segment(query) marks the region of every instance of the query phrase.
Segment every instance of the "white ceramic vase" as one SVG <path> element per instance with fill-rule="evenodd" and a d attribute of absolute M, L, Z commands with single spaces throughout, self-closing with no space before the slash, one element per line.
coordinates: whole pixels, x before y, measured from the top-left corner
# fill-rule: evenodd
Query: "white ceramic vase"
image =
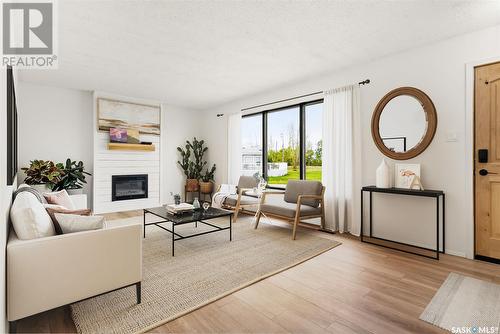
<path fill-rule="evenodd" d="M 390 188 L 390 172 L 389 167 L 384 158 L 376 171 L 376 187 L 379 188 Z"/>

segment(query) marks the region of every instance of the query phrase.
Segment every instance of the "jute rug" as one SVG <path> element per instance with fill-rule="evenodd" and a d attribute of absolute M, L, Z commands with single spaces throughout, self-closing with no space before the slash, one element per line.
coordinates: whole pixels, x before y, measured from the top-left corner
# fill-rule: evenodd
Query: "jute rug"
<path fill-rule="evenodd" d="M 455 327 L 455 333 L 457 328 L 467 328 L 474 333 L 485 332 L 480 328 L 488 328 L 488 333 L 497 333 L 500 326 L 500 285 L 468 277 L 454 273 L 450 273 L 446 280 L 428 305 L 420 317 L 420 319 L 452 332 Z"/>
<path fill-rule="evenodd" d="M 71 305 L 73 319 L 79 333 L 132 333 L 143 332 L 158 326 L 249 285 L 307 260 L 339 245 L 338 242 L 306 233 L 298 233 L 297 240 L 291 240 L 291 229 L 261 223 L 256 231 L 250 219 L 240 219 L 233 227 L 233 241 L 229 243 L 229 231 L 223 231 L 176 242 L 175 257 L 171 257 L 171 235 L 155 226 L 147 226 L 147 235 L 143 245 L 143 263 L 142 304 L 136 305 L 135 287 L 123 289 Z M 188 224 L 175 229 L 183 234 L 194 233 L 194 225 Z M 126 224 L 131 221 L 140 222 L 142 218 L 128 218 Z M 228 223 L 226 218 L 215 223 L 221 226 Z M 196 233 L 204 228 L 199 225 Z"/>

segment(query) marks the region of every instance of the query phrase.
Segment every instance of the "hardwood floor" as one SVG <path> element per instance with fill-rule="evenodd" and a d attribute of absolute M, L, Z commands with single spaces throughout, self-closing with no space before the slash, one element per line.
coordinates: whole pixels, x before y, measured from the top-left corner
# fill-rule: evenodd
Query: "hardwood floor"
<path fill-rule="evenodd" d="M 500 265 L 492 264 L 445 255 L 438 261 L 359 242 L 356 238 L 346 235 L 321 234 L 339 241 L 342 245 L 304 263 L 250 286 L 186 315 L 154 329 L 154 333 L 361 333 L 448 333 L 418 319 L 421 313 L 450 272 L 454 272 L 500 284 Z M 18 332 L 76 332 L 67 306 L 24 319 L 18 323 Z M 107 219 L 118 219 L 143 214 L 139 212 L 126 212 L 107 216 Z M 300 229 L 298 233 L 317 233 L 321 232 Z M 239 223 L 245 223 L 243 219 Z"/>

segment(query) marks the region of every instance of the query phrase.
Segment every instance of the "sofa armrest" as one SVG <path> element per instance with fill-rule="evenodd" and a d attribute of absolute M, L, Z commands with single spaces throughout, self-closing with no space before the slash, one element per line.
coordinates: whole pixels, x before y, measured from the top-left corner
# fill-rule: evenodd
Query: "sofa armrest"
<path fill-rule="evenodd" d="M 142 226 L 137 224 L 105 229 L 67 234 L 44 238 L 29 240 L 10 240 L 7 246 L 7 286 L 8 320 L 12 321 L 47 310 L 74 302 L 122 287 L 142 281 Z M 131 304 L 135 302 L 135 298 L 131 292 Z"/>
<path fill-rule="evenodd" d="M 266 197 L 268 195 L 284 195 L 284 191 L 272 191 L 264 190 L 262 194 L 260 203 L 263 204 L 265 203 Z"/>

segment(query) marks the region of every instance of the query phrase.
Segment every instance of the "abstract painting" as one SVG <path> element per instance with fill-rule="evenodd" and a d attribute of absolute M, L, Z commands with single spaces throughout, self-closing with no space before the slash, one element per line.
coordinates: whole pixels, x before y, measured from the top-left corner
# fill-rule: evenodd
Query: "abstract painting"
<path fill-rule="evenodd" d="M 127 132 L 127 130 L 126 129 L 116 128 L 110 128 L 109 131 L 110 138 L 110 142 L 113 142 L 126 143 L 128 139 Z"/>
<path fill-rule="evenodd" d="M 110 128 L 129 128 L 138 130 L 140 134 L 145 134 L 160 135 L 160 108 L 159 106 L 134 103 L 103 98 L 97 98 L 98 124 L 98 129 L 101 131 L 109 131 Z"/>

